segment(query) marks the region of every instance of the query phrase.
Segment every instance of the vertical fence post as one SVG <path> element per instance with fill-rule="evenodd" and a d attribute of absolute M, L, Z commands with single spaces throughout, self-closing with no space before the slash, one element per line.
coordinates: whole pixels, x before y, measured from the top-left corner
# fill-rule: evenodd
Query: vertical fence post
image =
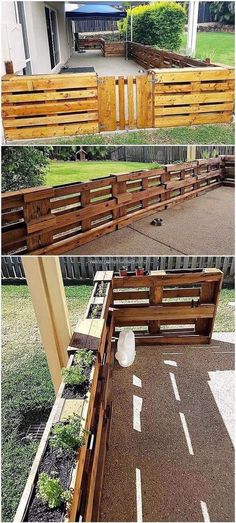
<path fill-rule="evenodd" d="M 154 285 L 150 287 L 150 306 L 153 305 L 157 305 L 162 303 L 163 297 L 163 286 L 159 285 Z M 150 335 L 151 334 L 155 334 L 160 332 L 160 321 L 158 321 L 152 320 L 151 322 L 150 320 L 148 327 Z M 158 276 L 163 275 L 163 277 L 166 273 L 166 271 L 162 270 L 157 270 L 155 271 L 151 271 L 150 274 L 152 276 Z"/>
<path fill-rule="evenodd" d="M 29 253 L 39 248 L 49 245 L 53 243 L 53 231 L 52 227 L 56 224 L 56 218 L 51 211 L 51 199 L 54 195 L 54 189 L 49 187 L 39 187 L 22 190 L 23 200 L 23 211 L 27 234 L 27 246 Z"/>
<path fill-rule="evenodd" d="M 81 204 L 82 208 L 85 208 L 90 205 L 90 200 L 91 198 L 90 191 L 89 189 L 81 192 Z M 91 227 L 91 219 L 89 218 L 81 220 L 81 224 L 82 232 L 84 232 L 90 229 Z"/>
<path fill-rule="evenodd" d="M 40 332 L 42 341 L 56 394 L 61 383 L 61 368 L 66 365 L 68 359 L 66 349 L 69 344 L 71 337 L 71 331 L 60 265 L 58 257 L 36 257 L 22 256 L 22 260 L 28 285 Z"/>

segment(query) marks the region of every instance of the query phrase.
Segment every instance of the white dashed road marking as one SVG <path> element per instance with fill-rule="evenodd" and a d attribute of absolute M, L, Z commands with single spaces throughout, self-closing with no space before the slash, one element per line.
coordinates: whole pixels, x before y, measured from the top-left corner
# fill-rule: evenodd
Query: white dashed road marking
<path fill-rule="evenodd" d="M 190 436 L 186 420 L 184 414 L 180 412 L 180 417 L 184 432 L 188 448 L 190 454 L 193 455 L 195 455 L 194 454 L 193 450 Z"/>
<path fill-rule="evenodd" d="M 204 522 L 210 522 L 210 519 L 207 506 L 205 502 L 204 501 L 200 501 L 201 508 L 204 520 Z"/>
<path fill-rule="evenodd" d="M 176 401 L 180 401 L 180 398 L 177 385 L 174 373 L 169 372 L 171 373 L 169 373 L 170 376 L 173 389 Z"/>
<path fill-rule="evenodd" d="M 143 399 L 135 395 L 133 395 L 133 429 L 139 432 L 141 432 L 141 421 L 140 416 L 142 408 Z"/>
<path fill-rule="evenodd" d="M 164 364 L 167 364 L 168 365 L 177 367 L 177 362 L 176 362 L 172 360 L 164 360 Z"/>
<path fill-rule="evenodd" d="M 133 385 L 134 385 L 141 388 L 142 387 L 142 383 L 141 379 L 134 375 L 133 376 Z"/>
<path fill-rule="evenodd" d="M 136 496 L 137 514 L 137 521 L 138 523 L 142 523 L 143 519 L 142 508 L 142 496 L 141 477 L 141 473 L 140 469 L 136 468 Z"/>

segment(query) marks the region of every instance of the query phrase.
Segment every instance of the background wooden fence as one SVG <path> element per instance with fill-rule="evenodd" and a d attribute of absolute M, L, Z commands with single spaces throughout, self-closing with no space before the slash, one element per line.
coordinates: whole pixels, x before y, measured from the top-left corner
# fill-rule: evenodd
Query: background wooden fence
<path fill-rule="evenodd" d="M 121 228 L 125 227 L 137 219 L 172 206 L 218 187 L 223 183 L 225 175 L 225 160 L 230 161 L 230 165 L 234 166 L 234 157 L 227 156 L 191 162 L 182 164 L 169 164 L 160 168 L 113 175 L 86 182 L 79 182 L 53 187 L 38 187 L 3 193 L 2 198 L 2 244 L 3 254 L 22 254 L 26 253 L 41 254 L 63 254 L 94 239 Z"/>
<path fill-rule="evenodd" d="M 130 146 L 117 146 L 111 149 L 110 156 L 111 160 L 123 161 L 146 162 L 155 162 L 162 164 L 187 161 L 187 146 Z M 212 157 L 216 154 L 225 155 L 234 155 L 235 150 L 234 146 L 196 146 L 196 158 Z"/>
<path fill-rule="evenodd" d="M 163 269 L 163 270 L 172 269 L 189 269 L 210 268 L 214 267 L 223 271 L 225 282 L 233 283 L 235 274 L 235 257 L 219 256 L 214 257 L 210 256 L 196 256 L 192 257 L 186 256 L 147 256 L 110 256 L 92 256 L 88 257 L 80 256 L 61 256 L 60 261 L 64 283 L 67 285 L 72 285 L 87 280 L 92 281 L 97 271 L 104 271 L 108 270 L 116 272 L 123 266 L 127 267 L 128 271 L 134 271 L 136 266 L 143 267 L 148 271 Z M 22 261 L 20 256 L 2 256 L 2 280 L 3 284 L 25 284 L 26 282 Z"/>

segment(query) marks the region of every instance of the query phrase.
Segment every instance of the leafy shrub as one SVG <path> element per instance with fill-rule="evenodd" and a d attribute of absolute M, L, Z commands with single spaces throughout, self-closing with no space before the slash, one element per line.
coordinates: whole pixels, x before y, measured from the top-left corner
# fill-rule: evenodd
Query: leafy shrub
<path fill-rule="evenodd" d="M 45 181 L 46 170 L 49 163 L 47 151 L 45 152 L 36 147 L 2 147 L 2 192 L 43 185 Z"/>
<path fill-rule="evenodd" d="M 139 6 L 132 9 L 133 23 L 133 41 L 136 42 L 148 45 L 154 45 L 161 48 L 173 51 L 179 49 L 181 45 L 184 28 L 187 18 L 185 8 L 176 2 L 169 2 L 165 1 L 147 5 Z M 128 37 L 130 40 L 131 32 L 131 11 L 130 8 L 127 12 L 127 18 L 118 23 L 119 30 L 123 33 L 126 33 L 127 23 L 128 25 Z"/>
<path fill-rule="evenodd" d="M 210 9 L 214 16 L 214 20 L 221 23 L 225 24 L 234 25 L 235 21 L 235 2 L 219 1 L 221 2 L 212 2 L 210 5 Z"/>
<path fill-rule="evenodd" d="M 39 475 L 38 486 L 38 492 L 37 497 L 42 499 L 42 501 L 46 502 L 49 508 L 53 509 L 59 507 L 62 502 L 66 502 L 70 500 L 70 490 L 64 491 L 60 481 L 58 478 L 54 478 L 44 472 Z"/>
<path fill-rule="evenodd" d="M 74 414 L 68 418 L 67 422 L 60 421 L 56 423 L 52 430 L 52 436 L 50 439 L 50 446 L 57 449 L 62 450 L 67 450 L 72 451 L 83 446 L 84 442 L 84 438 L 86 431 L 81 427 L 82 423 L 82 418 L 78 414 Z"/>
<path fill-rule="evenodd" d="M 78 365 L 76 365 L 69 368 L 63 368 L 62 371 L 62 376 L 65 383 L 65 384 L 73 386 L 74 385 L 79 385 L 83 384 L 86 380 L 87 379 L 83 368 Z"/>
<path fill-rule="evenodd" d="M 78 351 L 75 357 L 76 364 L 77 364 L 83 367 L 88 368 L 92 364 L 94 357 L 94 355 L 92 351 L 88 351 L 87 349 L 83 349 Z"/>

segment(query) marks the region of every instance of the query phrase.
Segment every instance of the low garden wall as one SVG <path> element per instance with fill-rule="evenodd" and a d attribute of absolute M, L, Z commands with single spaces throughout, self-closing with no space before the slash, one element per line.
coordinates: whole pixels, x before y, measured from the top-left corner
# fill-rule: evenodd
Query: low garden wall
<path fill-rule="evenodd" d="M 4 193 L 2 195 L 2 253 L 58 254 L 62 254 L 103 235 L 121 228 L 142 217 L 167 208 L 221 186 L 226 174 L 224 156 L 216 158 L 197 160 L 190 163 L 166 165 L 162 168 L 114 175 L 85 182 L 81 182 L 52 187 L 39 187 Z M 227 156 L 226 165 L 230 162 L 231 170 L 234 163 L 234 157 Z"/>
<path fill-rule="evenodd" d="M 109 312 L 112 296 L 112 272 L 107 271 L 103 273 L 97 273 L 95 277 L 95 286 L 85 317 L 75 329 L 68 350 L 68 363 L 67 368 L 63 370 L 63 380 L 36 455 L 20 502 L 14 519 L 15 523 L 22 521 L 79 521 L 82 516 L 84 521 L 98 521 L 104 467 L 106 451 L 109 444 L 109 436 L 112 410 L 111 379 L 114 360 L 114 354 L 112 350 L 112 335 L 114 328 L 114 320 Z M 58 506 L 49 508 L 43 500 L 37 497 L 42 479 L 41 473 L 49 473 L 50 478 L 58 478 L 68 496 L 66 501 L 62 499 Z M 80 433 L 82 437 L 81 444 L 73 449 L 53 447 L 53 441 L 57 430 L 68 426 L 72 420 L 81 422 Z M 71 385 L 72 373 L 78 371 L 78 367 L 83 368 L 86 378 L 80 385 Z M 51 458 L 52 467 L 47 466 Z M 97 306 L 96 315 L 92 309 Z M 87 357 L 87 365 L 84 365 Z"/>
<path fill-rule="evenodd" d="M 234 104 L 234 68 L 225 66 L 218 66 L 173 53 L 155 49 L 149 46 L 128 42 L 128 56 L 136 61 L 148 71 L 136 76 L 98 76 L 94 73 L 84 74 L 80 73 L 74 74 L 18 76 L 13 74 L 6 74 L 2 79 L 2 112 L 4 133 L 7 141 L 98 133 L 104 131 L 113 131 L 125 129 L 139 129 L 217 123 L 228 123 L 232 121 Z M 123 42 L 109 42 L 102 40 L 101 45 L 105 56 L 125 56 L 127 45 Z"/>
<path fill-rule="evenodd" d="M 109 444 L 112 410 L 112 375 L 114 363 L 115 341 L 121 329 L 129 327 L 135 332 L 136 347 L 165 344 L 196 345 L 210 343 L 223 277 L 223 273 L 217 269 L 201 269 L 194 271 L 153 271 L 148 274 L 141 270 L 136 276 L 132 273 L 114 277 L 112 270 L 96 272 L 93 292 L 84 318 L 76 327 L 68 348 L 68 365 L 62 372 L 63 380 L 42 438 L 14 519 L 15 523 L 22 521 L 99 521 L 99 514 L 106 454 Z M 50 492 L 47 485 L 42 490 L 42 482 L 46 473 L 46 481 L 58 481 L 62 488 L 57 499 L 53 496 L 54 506 L 48 507 Z M 79 434 L 81 438 L 75 442 L 65 437 L 65 432 L 72 422 L 81 423 Z M 86 379 L 78 381 L 81 368 Z"/>

